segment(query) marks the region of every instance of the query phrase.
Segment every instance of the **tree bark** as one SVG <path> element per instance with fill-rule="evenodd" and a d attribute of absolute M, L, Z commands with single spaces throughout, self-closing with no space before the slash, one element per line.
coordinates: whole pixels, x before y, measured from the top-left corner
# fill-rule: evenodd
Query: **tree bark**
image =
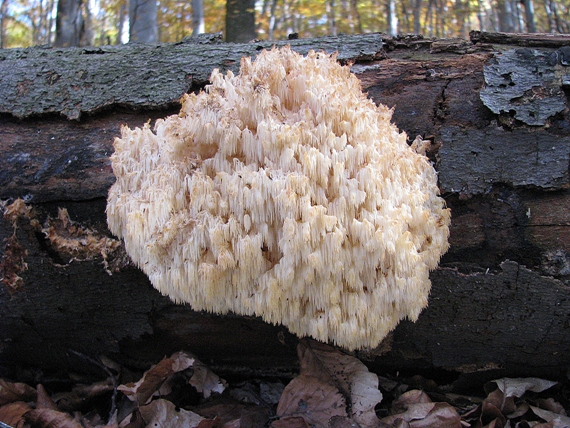
<path fill-rule="evenodd" d="M 570 117 L 566 93 L 570 80 L 568 36 L 472 33 L 472 40 L 430 40 L 417 36 L 384 38 L 377 34 L 288 41 L 292 48 L 305 54 L 310 48 L 338 52 L 339 61 L 350 64 L 371 99 L 394 108 L 393 121 L 413 139 L 418 134 L 431 143 L 427 154 L 437 167 L 441 192 L 452 211 L 451 248 L 433 273 L 430 303 L 416 323 L 402 322 L 379 348 L 356 354 L 371 365 L 400 370 L 442 370 L 481 380 L 500 375 L 563 377 L 570 362 L 569 316 L 570 312 Z M 207 35 L 181 43 L 148 47 L 137 45 L 88 49 L 35 49 L 0 51 L 0 198 L 8 203 L 20 197 L 32 208 L 5 215 L 0 226 L 2 283 L 0 290 L 0 373 L 13 374 L 22 366 L 52 370 L 82 367 L 69 350 L 95 356 L 106 355 L 124 364 L 144 366 L 182 348 L 190 349 L 222 373 L 286 376 L 296 369 L 295 339 L 284 327 L 268 325 L 254 318 L 196 313 L 186 306 L 175 305 L 152 288 L 145 276 L 130 263 L 119 242 L 110 237 L 105 220 L 105 196 L 114 180 L 109 161 L 113 141 L 123 123 L 133 127 L 177 112 L 182 94 L 204 87 L 213 68 L 237 72 L 241 55 L 253 56 L 274 42 L 225 45 L 216 36 Z M 66 208 L 69 219 L 58 208 Z"/>

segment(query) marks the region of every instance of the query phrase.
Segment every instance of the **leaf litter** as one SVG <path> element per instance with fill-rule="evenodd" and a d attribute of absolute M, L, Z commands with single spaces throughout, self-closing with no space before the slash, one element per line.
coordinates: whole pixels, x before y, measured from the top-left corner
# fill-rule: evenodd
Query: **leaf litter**
<path fill-rule="evenodd" d="M 33 387 L 25 383 L 0 379 L 0 428 L 140 428 L 144 427 L 249 428 L 352 428 L 557 428 L 570 427 L 570 418 L 568 414 L 568 390 L 556 382 L 538 378 L 500 378 L 485 384 L 480 396 L 461 395 L 448 386 L 439 386 L 431 380 L 416 376 L 410 379 L 376 375 L 358 359 L 333 347 L 311 340 L 300 340 L 298 347 L 300 373 L 288 382 L 281 379 L 247 379 L 228 384 L 190 352 L 181 351 L 163 359 L 135 379 L 129 370 L 107 358 L 86 358 L 99 364 L 109 377 L 89 382 L 80 380 L 66 390 L 40 384 Z"/>

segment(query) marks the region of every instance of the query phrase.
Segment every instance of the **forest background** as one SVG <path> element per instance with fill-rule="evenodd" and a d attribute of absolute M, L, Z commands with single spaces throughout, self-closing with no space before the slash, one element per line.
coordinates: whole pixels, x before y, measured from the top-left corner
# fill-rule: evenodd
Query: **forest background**
<path fill-rule="evenodd" d="M 41 45 L 61 47 L 68 46 L 93 46 L 137 42 L 145 43 L 178 42 L 184 38 L 202 33 L 223 32 L 227 42 L 247 42 L 253 39 L 279 40 L 295 34 L 302 38 L 328 35 L 381 32 L 391 35 L 406 33 L 422 34 L 429 37 L 467 37 L 470 30 L 513 32 L 570 33 L 570 0 L 155 0 L 0 0 L 0 48 L 24 47 Z"/>

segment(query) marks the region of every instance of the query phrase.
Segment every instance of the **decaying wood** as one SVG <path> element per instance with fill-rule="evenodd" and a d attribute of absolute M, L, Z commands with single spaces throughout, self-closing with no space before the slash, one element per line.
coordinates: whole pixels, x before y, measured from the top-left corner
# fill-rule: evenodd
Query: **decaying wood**
<path fill-rule="evenodd" d="M 531 33 L 529 34 L 494 32 L 471 31 L 470 38 L 473 43 L 488 43 L 504 45 L 531 47 L 537 47 L 558 48 L 567 46 L 570 41 L 570 37 L 566 34 L 544 33 Z"/>
<path fill-rule="evenodd" d="M 182 42 L 150 46 L 141 44 L 131 44 L 124 46 L 106 46 L 94 48 L 43 49 L 39 48 L 4 50 L 0 57 L 0 73 L 2 77 L 0 89 L 0 112 L 6 112 L 18 118 L 24 118 L 39 114 L 54 113 L 70 119 L 79 119 L 81 115 L 120 105 L 132 108 L 159 109 L 178 103 L 182 95 L 194 87 L 203 85 L 207 82 L 212 70 L 239 72 L 240 58 L 245 56 L 254 57 L 261 50 L 289 44 L 297 51 L 305 54 L 312 49 L 338 53 L 338 60 L 373 59 L 382 46 L 382 40 L 378 33 L 356 37 L 349 36 L 307 40 L 293 40 L 285 42 L 258 42 L 247 44 L 236 44 L 222 43 L 221 38 L 208 36 L 186 39 Z"/>
<path fill-rule="evenodd" d="M 291 41 L 292 47 L 303 52 L 313 48 L 339 52 L 339 59 L 350 64 L 371 98 L 394 108 L 394 122 L 413 139 L 418 134 L 432 143 L 428 153 L 439 171 L 440 188 L 452 212 L 451 247 L 432 276 L 433 287 L 429 305 L 417 323 L 403 322 L 378 349 L 358 353 L 371 364 L 406 369 L 442 369 L 467 374 L 486 370 L 495 374 L 563 376 L 570 362 L 570 228 L 569 191 L 570 131 L 567 91 L 570 74 L 566 52 L 558 37 L 531 36 L 505 37 L 478 32 L 469 40 L 430 40 L 415 36 L 388 38 L 372 35 Z M 34 209 L 4 217 L 0 231 L 2 246 L 0 301 L 0 371 L 12 374 L 20 366 L 54 370 L 64 367 L 86 368 L 69 350 L 95 356 L 104 354 L 127 364 L 144 366 L 185 347 L 222 371 L 282 375 L 296 369 L 295 338 L 280 326 L 271 326 L 253 318 L 196 313 L 186 306 L 176 306 L 153 289 L 144 275 L 133 266 L 105 228 L 105 196 L 114 179 L 108 159 L 122 123 L 136 126 L 176 112 L 181 94 L 202 88 L 213 68 L 237 71 L 241 55 L 252 55 L 271 45 L 262 41 L 238 46 L 221 43 L 214 35 L 170 45 L 0 51 L 0 199 L 10 202 L 21 197 Z"/>

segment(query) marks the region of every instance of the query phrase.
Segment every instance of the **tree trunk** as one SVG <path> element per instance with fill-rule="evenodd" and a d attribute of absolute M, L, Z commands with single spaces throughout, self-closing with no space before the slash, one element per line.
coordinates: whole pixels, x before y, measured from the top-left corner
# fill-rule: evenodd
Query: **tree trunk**
<path fill-rule="evenodd" d="M 157 4 L 157 0 L 129 0 L 129 41 L 149 44 L 158 42 Z"/>
<path fill-rule="evenodd" d="M 83 0 L 59 0 L 57 8 L 56 25 L 56 36 L 54 44 L 55 47 L 79 47 L 85 30 L 84 21 L 82 10 Z"/>
<path fill-rule="evenodd" d="M 8 10 L 9 0 L 1 0 L 0 3 L 0 49 L 7 48 L 6 37 L 6 32 L 7 14 Z"/>
<path fill-rule="evenodd" d="M 126 38 L 127 34 L 127 28 L 126 30 L 128 19 L 128 7 L 127 0 L 124 0 L 120 2 L 117 12 L 117 16 L 116 18 L 118 25 L 117 38 L 114 44 L 122 44 Z"/>
<path fill-rule="evenodd" d="M 203 0 L 192 0 L 192 16 L 193 30 L 192 35 L 194 36 L 205 32 L 204 11 L 204 7 Z"/>
<path fill-rule="evenodd" d="M 498 30 L 501 32 L 516 32 L 515 21 L 515 14 L 514 5 L 512 0 L 497 0 L 496 3 L 498 26 Z"/>
<path fill-rule="evenodd" d="M 533 1 L 531 0 L 523 0 L 524 10 L 525 14 L 526 28 L 528 33 L 536 33 L 536 28 L 534 14 L 534 8 Z"/>
<path fill-rule="evenodd" d="M 227 0 L 226 5 L 226 32 L 225 39 L 227 42 L 242 43 L 247 43 L 256 38 L 255 23 L 255 4 L 254 0 Z"/>
<path fill-rule="evenodd" d="M 398 19 L 396 9 L 396 4 L 395 0 L 386 0 L 387 26 L 387 33 L 392 36 L 396 36 L 398 33 Z"/>
<path fill-rule="evenodd" d="M 274 40 L 274 35 L 276 28 L 277 21 L 276 20 L 276 10 L 277 0 L 272 0 L 271 3 L 270 14 L 269 25 L 268 36 L 268 40 Z"/>
<path fill-rule="evenodd" d="M 335 4 L 335 0 L 326 0 L 326 8 L 328 17 L 329 35 L 334 36 L 338 35 L 337 34 L 337 23 L 335 10 L 336 8 Z"/>
<path fill-rule="evenodd" d="M 570 255 L 570 117 L 566 92 L 570 84 L 568 36 L 472 33 L 471 40 L 427 40 L 417 36 L 381 39 L 379 34 L 287 41 L 302 54 L 313 48 L 338 53 L 339 62 L 349 63 L 371 99 L 394 108 L 393 121 L 413 139 L 418 134 L 431 143 L 427 154 L 437 167 L 441 192 L 452 212 L 451 248 L 433 273 L 429 306 L 416 323 L 402 322 L 379 348 L 356 353 L 370 365 L 399 370 L 441 370 L 479 381 L 502 375 L 563 378 L 570 363 Z M 0 376 L 9 376 L 21 368 L 36 367 L 47 373 L 60 369 L 86 370 L 69 349 L 93 356 L 106 355 L 124 364 L 143 367 L 183 348 L 193 351 L 220 373 L 286 376 L 296 369 L 295 339 L 284 327 L 265 324 L 256 318 L 196 313 L 186 306 L 175 305 L 152 288 L 146 277 L 130 263 L 121 245 L 108 234 L 105 216 L 106 194 L 114 179 L 109 162 L 113 140 L 124 123 L 134 127 L 177 112 L 181 95 L 204 87 L 213 68 L 237 72 L 240 58 L 271 47 L 274 42 L 259 42 L 227 46 L 215 36 L 206 35 L 194 41 L 154 46 L 133 45 L 78 49 L 19 49 L 2 51 L 0 57 L 0 197 L 7 205 L 19 196 L 31 207 L 5 215 L 0 224 L 2 285 L 0 289 Z"/>
<path fill-rule="evenodd" d="M 352 18 L 356 23 L 356 29 L 359 34 L 363 33 L 362 23 L 361 20 L 357 5 L 357 0 L 350 0 L 350 6 Z"/>

